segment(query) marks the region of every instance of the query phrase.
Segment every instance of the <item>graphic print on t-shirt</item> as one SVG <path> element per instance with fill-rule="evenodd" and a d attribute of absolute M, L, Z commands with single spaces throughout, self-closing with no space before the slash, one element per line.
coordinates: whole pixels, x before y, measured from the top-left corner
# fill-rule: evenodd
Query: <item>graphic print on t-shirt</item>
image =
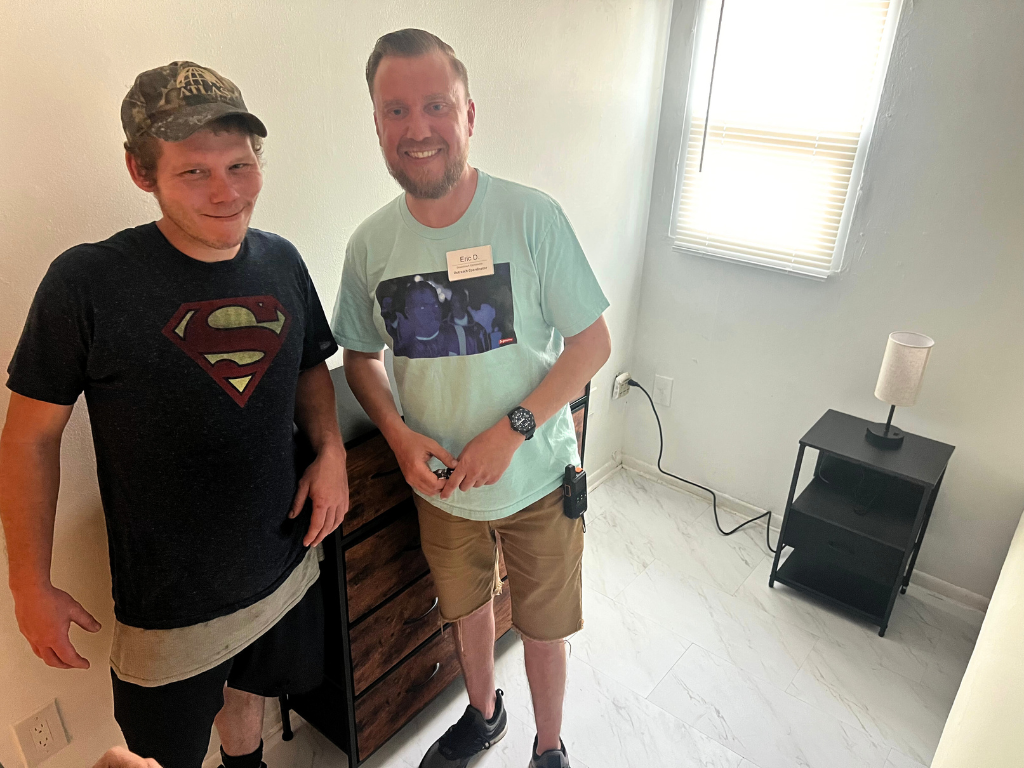
<path fill-rule="evenodd" d="M 203 368 L 239 406 L 244 407 L 281 348 L 291 325 L 291 316 L 274 296 L 241 297 L 186 303 L 179 308 L 163 329 L 163 334 Z"/>
<path fill-rule="evenodd" d="M 394 355 L 410 358 L 432 358 L 481 354 L 516 342 L 510 265 L 506 263 L 494 264 L 494 274 L 450 282 L 447 271 L 409 275 L 386 280 L 377 284 L 376 295 L 387 331 L 392 339 Z"/>

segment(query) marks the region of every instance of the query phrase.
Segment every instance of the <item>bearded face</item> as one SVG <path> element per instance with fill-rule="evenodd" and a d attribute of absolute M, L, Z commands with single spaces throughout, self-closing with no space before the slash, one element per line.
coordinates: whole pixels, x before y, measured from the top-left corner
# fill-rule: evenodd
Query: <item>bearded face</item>
<path fill-rule="evenodd" d="M 447 142 L 438 136 L 432 138 L 430 142 L 434 146 L 428 149 L 419 149 L 417 143 L 410 142 L 404 146 L 400 143 L 396 159 L 392 161 L 387 152 L 383 152 L 385 161 L 390 174 L 408 194 L 416 198 L 427 199 L 440 199 L 451 191 L 459 181 L 468 161 L 468 143 L 462 145 L 461 151 L 453 154 Z M 433 163 L 418 165 L 402 161 L 404 157 L 423 158 L 437 157 L 442 163 Z M 423 155 L 424 151 L 432 154 Z"/>
<path fill-rule="evenodd" d="M 475 107 L 467 95 L 465 86 L 443 53 L 433 53 L 415 57 L 385 57 L 378 68 L 374 83 L 374 117 L 381 148 L 389 172 L 409 195 L 416 198 L 437 199 L 445 196 L 456 186 L 466 169 L 468 158 L 468 141 L 473 131 Z"/>

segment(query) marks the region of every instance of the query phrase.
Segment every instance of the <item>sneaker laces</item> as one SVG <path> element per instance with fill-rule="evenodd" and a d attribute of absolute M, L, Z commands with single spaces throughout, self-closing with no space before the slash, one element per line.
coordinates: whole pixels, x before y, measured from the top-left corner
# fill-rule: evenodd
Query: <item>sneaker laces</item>
<path fill-rule="evenodd" d="M 485 748 L 489 748 L 491 743 L 487 736 L 480 731 L 472 707 L 467 707 L 462 717 L 452 726 L 445 733 L 439 740 L 438 747 L 443 756 L 449 760 L 453 760 L 473 756 Z"/>

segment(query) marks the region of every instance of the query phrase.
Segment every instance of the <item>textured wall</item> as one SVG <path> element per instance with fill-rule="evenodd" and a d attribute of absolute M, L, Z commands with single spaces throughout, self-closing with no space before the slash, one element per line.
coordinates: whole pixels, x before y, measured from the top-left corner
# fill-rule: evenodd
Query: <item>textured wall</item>
<path fill-rule="evenodd" d="M 1024 501 L 1024 143 L 1024 59 L 1022 5 L 1018 0 L 978 3 L 943 0 L 905 2 L 853 219 L 843 272 L 820 282 L 674 252 L 668 236 L 695 2 L 678 2 L 667 68 L 634 365 L 642 383 L 651 384 L 655 373 L 675 378 L 672 407 L 661 411 L 666 430 L 665 468 L 763 508 L 783 510 L 799 438 L 828 407 L 883 421 L 888 408 L 872 396 L 887 336 L 893 330 L 921 331 L 937 339 L 916 407 L 896 410 L 898 426 L 957 446 L 919 560 L 919 570 L 976 593 L 990 595 Z M 657 454 L 657 436 L 647 402 L 637 393 L 631 397 L 623 451 L 653 464 Z"/>
<path fill-rule="evenodd" d="M 598 378 L 599 390 L 608 393 L 612 372 L 625 367 L 634 328 L 670 9 L 668 1 L 523 0 L 516 2 L 244 2 L 233 0 L 213 3 L 50 0 L 44 3 L 4 3 L 0 8 L 0 233 L 0 359 L 6 368 L 35 288 L 49 263 L 62 249 L 156 217 L 155 203 L 132 186 L 123 165 L 118 105 L 138 72 L 177 58 L 193 59 L 219 70 L 240 85 L 250 108 L 268 124 L 266 183 L 253 225 L 289 236 L 304 254 L 325 305 L 334 304 L 345 241 L 361 219 L 398 193 L 378 153 L 362 69 L 376 36 L 396 27 L 425 26 L 448 40 L 468 65 L 479 116 L 470 159 L 488 172 L 539 187 L 562 202 L 613 305 L 608 314 L 615 346 L 613 359 Z M 83 767 L 120 737 L 112 718 L 105 656 L 112 619 L 104 535 L 87 420 L 80 404 L 65 437 L 53 580 L 73 593 L 107 625 L 98 637 L 74 630 L 73 637 L 94 667 L 88 672 L 55 672 L 37 661 L 16 631 L 9 591 L 0 588 L 0 762 L 12 768 L 21 763 L 6 726 L 57 696 L 74 742 L 47 765 Z M 625 407 L 601 397 L 593 412 L 587 464 L 600 467 L 619 448 Z"/>

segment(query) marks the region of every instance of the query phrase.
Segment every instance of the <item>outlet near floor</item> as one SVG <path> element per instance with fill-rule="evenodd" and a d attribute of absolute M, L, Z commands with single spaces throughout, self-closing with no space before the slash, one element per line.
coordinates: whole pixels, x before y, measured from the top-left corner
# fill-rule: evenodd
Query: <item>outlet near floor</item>
<path fill-rule="evenodd" d="M 67 746 L 69 742 L 55 701 L 52 701 L 42 709 L 12 727 L 28 768 L 33 768 Z"/>

